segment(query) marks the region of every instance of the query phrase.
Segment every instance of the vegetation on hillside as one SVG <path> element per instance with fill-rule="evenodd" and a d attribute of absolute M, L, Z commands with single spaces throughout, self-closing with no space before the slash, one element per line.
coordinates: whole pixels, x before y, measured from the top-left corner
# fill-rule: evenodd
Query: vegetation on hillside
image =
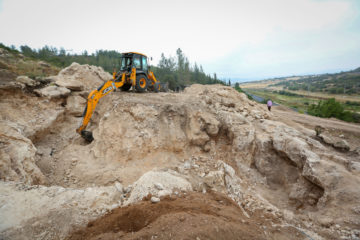
<path fill-rule="evenodd" d="M 243 93 L 247 95 L 248 99 L 253 100 L 253 97 L 247 93 L 248 92 L 243 91 L 239 85 L 239 83 L 235 83 L 235 85 L 234 89 L 238 91 L 239 92 Z"/>
<path fill-rule="evenodd" d="M 60 70 L 60 68 L 50 64 L 32 58 L 26 57 L 16 50 L 14 46 L 10 47 L 7 47 L 0 43 L 0 52 L 1 50 L 0 59 L 0 65 L 1 75 L 3 79 L 9 80 L 14 78 L 19 75 L 24 75 L 28 76 L 32 78 L 48 76 L 52 75 L 56 75 Z"/>
<path fill-rule="evenodd" d="M 332 117 L 340 119 L 345 121 L 352 122 L 360 122 L 360 102 L 348 101 L 341 103 L 333 99 L 329 99 L 321 100 L 298 94 L 294 94 L 290 92 L 284 91 L 273 91 L 265 89 L 246 89 L 246 91 L 256 96 L 261 97 L 265 99 L 270 99 L 274 102 L 286 106 L 295 110 L 301 113 L 305 113 L 316 116 L 321 117 L 327 118 Z"/>
<path fill-rule="evenodd" d="M 337 102 L 334 98 L 323 101 L 319 101 L 317 105 L 315 104 L 311 104 L 308 109 L 308 114 L 316 116 L 326 118 L 334 117 L 348 122 L 360 122 L 360 114 L 348 111 L 345 111 L 344 106 L 339 102 Z"/>
<path fill-rule="evenodd" d="M 298 80 L 285 80 L 268 86 L 283 86 L 284 89 L 295 91 L 301 90 L 313 92 L 321 92 L 331 94 L 345 94 L 349 95 L 354 94 L 360 94 L 360 67 L 352 71 L 333 74 L 325 74 L 313 76 L 309 76 L 303 77 Z"/>
<path fill-rule="evenodd" d="M 80 64 L 86 64 L 100 66 L 106 71 L 112 73 L 113 69 L 119 67 L 121 53 L 116 51 L 98 50 L 94 53 L 90 54 L 86 51 L 80 54 L 70 54 L 63 48 L 58 49 L 54 47 L 45 46 L 40 49 L 33 49 L 28 46 L 20 46 L 20 51 L 16 50 L 14 46 L 8 47 L 0 43 L 0 48 L 6 49 L 8 51 L 14 53 L 20 53 L 31 59 L 44 61 L 61 68 L 68 67 L 71 63 L 76 62 Z M 177 89 L 181 89 L 188 85 L 195 83 L 206 84 L 226 84 L 226 82 L 218 79 L 216 73 L 210 75 L 205 73 L 202 66 L 197 64 L 198 63 L 191 64 L 188 58 L 184 54 L 180 48 L 176 52 L 176 57 L 167 57 L 163 54 L 161 55 L 161 59 L 158 65 L 151 67 L 157 79 L 164 83 L 168 83 L 169 88 L 174 90 Z"/>
<path fill-rule="evenodd" d="M 226 82 L 218 79 L 216 73 L 213 74 L 213 76 L 206 74 L 205 73 L 202 66 L 195 63 L 192 65 L 188 59 L 179 47 L 176 52 L 176 57 L 171 56 L 167 57 L 162 53 L 161 58 L 157 67 L 151 67 L 155 75 L 162 82 L 168 82 L 170 89 L 183 88 L 186 86 L 194 83 L 205 84 L 222 84 L 226 85 Z"/>

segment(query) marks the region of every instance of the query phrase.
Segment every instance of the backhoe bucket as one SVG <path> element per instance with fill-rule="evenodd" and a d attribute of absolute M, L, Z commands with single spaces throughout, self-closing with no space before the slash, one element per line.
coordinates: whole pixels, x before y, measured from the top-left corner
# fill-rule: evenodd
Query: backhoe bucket
<path fill-rule="evenodd" d="M 81 130 L 81 135 L 86 141 L 91 142 L 94 140 L 92 132 L 83 130 L 82 132 Z"/>

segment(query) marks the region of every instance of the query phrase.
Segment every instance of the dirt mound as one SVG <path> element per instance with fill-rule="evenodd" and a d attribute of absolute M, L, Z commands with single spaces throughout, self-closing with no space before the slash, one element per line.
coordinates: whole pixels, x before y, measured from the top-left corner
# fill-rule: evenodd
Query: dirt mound
<path fill-rule="evenodd" d="M 149 201 L 144 201 L 127 207 L 115 209 L 103 217 L 88 223 L 87 227 L 70 234 L 69 239 L 113 239 L 117 238 L 126 239 L 150 239 L 154 238 L 163 239 L 264 239 L 287 239 L 289 235 L 293 236 L 292 239 L 303 239 L 306 235 L 295 228 L 289 228 L 285 226 L 281 226 L 274 215 L 270 214 L 263 215 L 256 213 L 250 220 L 246 217 L 235 202 L 224 196 L 211 192 L 206 194 L 196 193 L 168 196 L 161 199 L 161 202 L 154 204 Z M 266 222 L 260 226 L 258 222 Z"/>
<path fill-rule="evenodd" d="M 0 101 L 0 188 L 10 193 L 0 197 L 4 207 L 0 208 L 0 214 L 4 219 L 16 216 L 10 224 L 1 223 L 3 236 L 14 239 L 26 236 L 36 238 L 62 239 L 72 230 L 82 227 L 89 221 L 115 208 L 123 207 L 115 211 L 121 220 L 135 213 L 143 214 L 148 223 L 137 229 L 137 236 L 146 238 L 157 231 L 164 238 L 170 238 L 166 234 L 171 232 L 177 239 L 182 234 L 189 237 L 212 238 L 208 232 L 219 238 L 221 232 L 229 239 L 232 231 L 249 238 L 289 239 L 284 236 L 300 231 L 314 239 L 359 238 L 360 190 L 359 153 L 353 150 L 340 150 L 320 139 L 313 129 L 299 128 L 289 120 L 282 122 L 280 117 L 268 112 L 265 106 L 248 100 L 246 96 L 229 87 L 217 85 L 208 86 L 193 85 L 181 93 L 137 93 L 117 91 L 101 99 L 88 127 L 93 133 L 95 140 L 90 144 L 84 141 L 75 131 L 81 120 L 80 116 L 85 104 L 88 88 L 97 88 L 109 75 L 99 68 L 74 64 L 55 77 L 51 96 L 40 94 L 34 90 L 45 91 L 49 86 L 40 85 L 37 90 L 28 87 L 0 89 L 3 97 Z M 202 210 L 216 203 L 214 195 L 207 192 L 220 193 L 230 198 L 237 204 L 224 205 L 224 211 L 194 212 L 191 204 Z M 255 232 L 249 230 L 232 215 L 226 215 L 230 209 L 241 214 L 239 219 L 254 225 Z M 161 199 L 157 205 L 146 202 L 134 205 L 149 193 Z M 31 211 L 32 205 L 22 201 L 30 196 L 33 203 L 39 202 L 40 211 Z M 115 233 L 131 239 L 129 228 L 119 228 Z M 185 216 L 189 223 L 178 223 L 178 216 Z M 45 216 L 59 223 L 57 231 Z M 273 232 L 257 227 L 255 223 L 277 230 Z M 67 88 L 67 94 L 56 93 L 57 88 Z M 221 226 L 218 234 L 209 228 L 214 225 Z M 151 209 L 148 215 L 141 210 L 144 205 Z M 111 233 L 95 230 L 104 237 Z M 183 230 L 176 232 L 176 225 L 183 226 Z M 161 210 L 156 206 L 163 206 L 169 214 Z M 181 211 L 170 210 L 181 206 Z M 23 216 L 19 212 L 32 212 Z M 211 224 L 201 225 L 205 220 Z M 159 226 L 164 227 L 164 231 L 159 231 Z M 74 216 L 70 222 L 71 211 Z M 299 239 L 304 236 L 299 232 Z"/>

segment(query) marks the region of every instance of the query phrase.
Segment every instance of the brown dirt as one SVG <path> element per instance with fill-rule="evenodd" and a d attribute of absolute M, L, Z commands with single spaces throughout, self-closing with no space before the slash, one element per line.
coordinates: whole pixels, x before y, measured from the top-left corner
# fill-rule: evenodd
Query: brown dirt
<path fill-rule="evenodd" d="M 300 114 L 284 106 L 279 105 L 272 108 L 273 120 L 279 121 L 283 122 L 292 127 L 303 132 L 304 128 L 310 130 L 315 134 L 315 126 L 319 125 L 325 129 L 327 134 L 333 137 L 339 137 L 340 135 L 344 135 L 344 139 L 348 142 L 352 150 L 360 146 L 360 124 L 355 123 L 351 123 L 343 121 L 333 118 L 321 118 L 309 115 L 304 114 Z"/>
<path fill-rule="evenodd" d="M 255 212 L 249 220 L 243 213 L 237 204 L 230 199 L 222 195 L 212 192 L 204 194 L 200 193 L 192 193 L 180 196 L 168 196 L 162 199 L 161 202 L 154 204 L 150 202 L 148 197 L 143 201 L 124 208 L 118 208 L 106 215 L 96 220 L 91 222 L 84 228 L 71 233 L 68 239 L 90 239 L 94 240 L 119 239 L 244 239 L 304 239 L 304 234 L 296 229 L 283 226 L 278 226 L 273 223 L 279 223 L 274 215 Z"/>

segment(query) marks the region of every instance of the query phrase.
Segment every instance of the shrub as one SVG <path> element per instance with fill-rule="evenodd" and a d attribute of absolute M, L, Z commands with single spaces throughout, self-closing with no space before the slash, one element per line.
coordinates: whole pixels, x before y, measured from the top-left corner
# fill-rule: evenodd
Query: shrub
<path fill-rule="evenodd" d="M 320 101 L 317 105 L 313 104 L 310 105 L 308 109 L 308 114 L 316 116 L 326 118 L 334 117 L 345 121 L 352 122 L 360 122 L 360 117 L 358 116 L 359 114 L 348 111 L 344 111 L 344 108 L 341 103 L 337 102 L 334 98 L 324 101 Z"/>
<path fill-rule="evenodd" d="M 239 83 L 235 83 L 235 88 L 234 86 L 235 90 L 237 90 L 239 92 L 246 94 L 246 96 L 247 96 L 249 100 L 253 100 L 253 97 L 246 92 L 242 90 L 240 86 L 239 87 Z"/>

